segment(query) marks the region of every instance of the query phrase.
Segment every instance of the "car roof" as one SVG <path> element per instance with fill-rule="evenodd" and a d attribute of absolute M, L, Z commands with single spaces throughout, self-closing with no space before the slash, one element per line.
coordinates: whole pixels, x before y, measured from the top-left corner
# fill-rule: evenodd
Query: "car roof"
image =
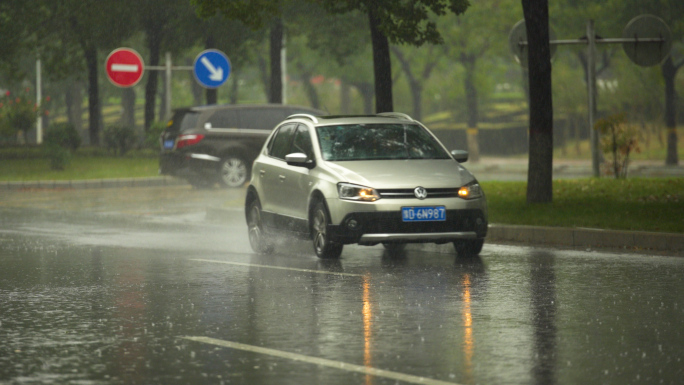
<path fill-rule="evenodd" d="M 255 109 L 290 109 L 311 111 L 312 114 L 319 115 L 325 114 L 325 112 L 313 108 L 296 105 L 270 104 L 223 104 L 219 105 L 207 105 L 190 107 L 180 108 L 178 110 L 201 112 L 215 110 L 232 110 Z"/>
<path fill-rule="evenodd" d="M 349 124 L 360 124 L 405 123 L 415 123 L 417 122 L 408 115 L 401 113 L 383 113 L 375 115 L 336 115 L 314 116 L 303 114 L 293 114 L 285 120 L 298 119 L 304 119 L 312 121 L 315 125 L 320 126 Z"/>

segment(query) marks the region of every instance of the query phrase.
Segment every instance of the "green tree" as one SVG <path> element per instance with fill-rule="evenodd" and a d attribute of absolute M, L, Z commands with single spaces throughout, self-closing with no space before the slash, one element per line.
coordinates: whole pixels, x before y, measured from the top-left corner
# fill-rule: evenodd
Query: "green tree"
<path fill-rule="evenodd" d="M 482 66 L 479 62 L 492 51 L 502 54 L 503 50 L 507 50 L 507 35 L 511 26 L 521 17 L 519 3 L 513 0 L 483 0 L 473 4 L 465 15 L 455 15 L 443 18 L 440 27 L 445 37 L 444 51 L 449 59 L 460 64 L 464 69 L 462 81 L 466 97 L 467 133 L 468 150 L 471 154 L 471 161 L 479 161 L 478 124 L 480 119 L 479 114 L 479 102 L 480 96 L 476 81 L 477 75 L 481 70 Z"/>
<path fill-rule="evenodd" d="M 127 24 L 120 21 L 128 19 L 133 8 L 129 0 L 64 0 L 60 1 L 38 0 L 32 0 L 34 6 L 42 11 L 39 21 L 41 25 L 41 43 L 51 39 L 59 39 L 69 46 L 77 45 L 81 51 L 85 62 L 88 84 L 88 103 L 90 143 L 94 145 L 99 145 L 102 120 L 100 97 L 99 75 L 102 70 L 100 52 L 111 48 L 117 45 L 133 32 Z"/>
<path fill-rule="evenodd" d="M 250 0 L 237 2 L 228 0 L 190 0 L 195 5 L 198 15 L 203 18 L 210 18 L 219 14 L 231 20 L 240 21 L 252 29 L 257 30 L 268 28 L 269 32 L 270 72 L 269 80 L 270 88 L 268 94 L 268 102 L 282 104 L 282 79 L 281 56 L 284 32 L 283 19 L 283 13 L 286 8 L 284 0 Z"/>
<path fill-rule="evenodd" d="M 368 16 L 372 46 L 376 101 L 376 113 L 393 111 L 392 86 L 392 76 L 390 54 L 390 44 L 408 44 L 418 46 L 428 43 L 438 44 L 443 41 L 442 37 L 432 16 L 444 16 L 448 11 L 458 14 L 463 14 L 470 4 L 468 0 L 426 0 L 406 1 L 384 0 L 311 0 L 322 4 L 329 12 L 342 14 L 352 11 L 360 11 Z"/>

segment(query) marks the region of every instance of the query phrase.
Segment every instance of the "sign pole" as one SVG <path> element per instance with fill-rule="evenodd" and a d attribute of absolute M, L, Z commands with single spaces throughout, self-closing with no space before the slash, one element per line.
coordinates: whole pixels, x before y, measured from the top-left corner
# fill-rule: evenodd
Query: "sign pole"
<path fill-rule="evenodd" d="M 164 115 L 166 119 L 169 119 L 171 114 L 171 110 L 172 92 L 171 88 L 172 70 L 171 53 L 167 51 L 165 57 L 166 61 L 165 66 L 166 66 L 165 71 L 165 108 Z"/>
<path fill-rule="evenodd" d="M 36 104 L 40 113 L 41 102 L 42 96 L 42 81 L 41 64 L 41 60 L 37 58 L 36 65 Z M 41 145 L 43 136 L 42 118 L 42 114 L 39 113 L 37 118 L 36 125 L 36 143 Z"/>
<path fill-rule="evenodd" d="M 595 50 L 596 39 L 594 27 L 594 20 L 588 20 L 587 25 L 587 37 L 588 41 L 587 52 L 587 79 L 588 101 L 588 123 L 590 132 L 592 159 L 592 168 L 594 177 L 600 177 L 600 172 L 599 135 L 598 131 L 594 129 L 595 116 L 595 112 L 594 108 L 595 104 L 596 78 L 595 58 L 596 48 Z"/>
<path fill-rule="evenodd" d="M 600 153 L 599 132 L 593 128 L 596 117 L 596 44 L 623 44 L 623 48 L 628 57 L 637 65 L 646 67 L 660 64 L 670 52 L 672 43 L 671 33 L 668 26 L 660 19 L 651 15 L 642 15 L 636 17 L 629 22 L 623 32 L 623 38 L 596 38 L 594 20 L 587 20 L 586 39 L 556 40 L 550 37 L 551 53 L 553 57 L 554 47 L 558 45 L 587 45 L 587 76 L 588 108 L 588 120 L 592 158 L 593 177 L 600 177 Z M 527 67 L 527 44 L 528 46 L 524 19 L 515 24 L 509 35 L 509 46 L 515 58 L 523 67 Z"/>

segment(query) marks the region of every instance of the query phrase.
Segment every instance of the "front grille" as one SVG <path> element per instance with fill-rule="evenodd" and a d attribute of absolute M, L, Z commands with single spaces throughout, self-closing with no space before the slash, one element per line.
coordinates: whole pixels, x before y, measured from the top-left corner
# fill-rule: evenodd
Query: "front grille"
<path fill-rule="evenodd" d="M 383 199 L 417 199 L 414 193 L 414 189 L 379 189 L 378 192 Z M 445 198 L 458 197 L 458 188 L 432 188 L 427 190 L 427 195 L 426 199 L 437 198 Z"/>

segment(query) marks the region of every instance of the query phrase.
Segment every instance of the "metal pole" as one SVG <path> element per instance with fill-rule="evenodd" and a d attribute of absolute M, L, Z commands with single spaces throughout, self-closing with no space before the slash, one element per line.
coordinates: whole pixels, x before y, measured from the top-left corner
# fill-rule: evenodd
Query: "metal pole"
<path fill-rule="evenodd" d="M 589 20 L 587 24 L 587 43 L 588 41 L 587 64 L 588 68 L 587 73 L 588 105 L 588 123 L 590 132 L 592 159 L 592 167 L 594 177 L 600 177 L 600 172 L 599 135 L 598 131 L 594 129 L 595 111 L 594 112 L 596 81 L 595 54 L 595 43 L 596 43 L 594 27 L 594 20 Z"/>
<path fill-rule="evenodd" d="M 282 92 L 282 104 L 287 104 L 287 54 L 286 39 L 286 35 L 283 31 L 283 41 L 281 51 L 281 58 Z"/>
<path fill-rule="evenodd" d="M 172 70 L 171 53 L 167 51 L 166 53 L 165 74 L 165 109 L 164 113 L 165 119 L 169 119 L 171 115 L 171 110 L 172 92 L 171 88 Z"/>
<path fill-rule="evenodd" d="M 36 123 L 36 143 L 41 145 L 43 135 L 42 118 L 42 114 L 40 114 L 40 110 L 42 97 L 42 87 L 41 60 L 37 58 L 36 65 L 36 102 L 37 108 L 39 112 Z"/>

